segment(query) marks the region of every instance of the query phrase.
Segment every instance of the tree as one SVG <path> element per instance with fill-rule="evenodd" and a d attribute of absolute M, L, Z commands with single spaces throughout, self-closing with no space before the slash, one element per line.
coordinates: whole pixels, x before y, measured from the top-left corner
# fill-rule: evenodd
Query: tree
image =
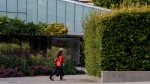
<path fill-rule="evenodd" d="M 136 5 L 138 3 L 141 5 L 146 5 L 144 4 L 150 5 L 150 0 L 92 0 L 93 4 L 97 6 L 109 8 L 115 7 L 113 8 L 120 8 L 120 5 L 123 4 L 129 4 Z"/>
<path fill-rule="evenodd" d="M 38 35 L 42 34 L 40 35 L 44 34 L 53 36 L 54 35 L 60 35 L 67 34 L 68 30 L 69 26 L 70 28 L 69 24 L 68 26 L 63 25 L 65 24 L 63 23 L 58 24 L 54 22 L 51 24 L 44 23 L 40 22 L 39 24 L 35 24 L 34 22 L 29 22 L 25 23 L 25 21 L 23 21 L 17 17 L 13 18 L 9 18 L 8 16 L 0 16 L 0 34 L 13 35 L 23 34 L 24 35 L 26 34 L 31 35 L 35 35 L 40 34 Z"/>

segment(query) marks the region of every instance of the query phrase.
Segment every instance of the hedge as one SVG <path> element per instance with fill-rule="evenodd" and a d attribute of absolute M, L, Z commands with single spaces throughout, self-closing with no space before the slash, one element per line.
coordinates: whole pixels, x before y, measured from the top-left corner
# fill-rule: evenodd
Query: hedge
<path fill-rule="evenodd" d="M 85 55 L 86 68 L 89 75 L 100 76 L 100 72 L 103 71 L 146 71 L 150 70 L 150 23 L 150 10 L 148 7 L 138 8 L 133 7 L 131 8 L 125 8 L 115 11 L 108 13 L 101 14 L 97 12 L 93 12 L 88 16 L 84 19 L 83 23 L 84 33 L 85 53 L 84 51 Z"/>
<path fill-rule="evenodd" d="M 101 61 L 100 54 L 100 48 L 99 48 L 101 44 L 101 42 L 99 40 L 100 38 L 101 40 L 101 36 L 98 37 L 99 39 L 97 39 L 96 32 L 97 34 L 97 30 L 99 22 L 98 22 L 100 17 L 97 15 L 96 14 L 98 13 L 94 12 L 90 14 L 88 18 L 88 16 L 83 20 L 84 36 L 84 46 L 85 62 L 85 68 L 87 69 L 87 73 L 90 75 L 94 75 L 99 76 L 101 71 L 101 67 L 100 62 Z"/>

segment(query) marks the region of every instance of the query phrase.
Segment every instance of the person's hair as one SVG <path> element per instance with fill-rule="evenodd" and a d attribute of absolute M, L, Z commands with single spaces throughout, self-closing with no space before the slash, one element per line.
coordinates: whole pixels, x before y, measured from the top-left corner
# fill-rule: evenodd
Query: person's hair
<path fill-rule="evenodd" d="M 61 54 L 62 56 L 62 51 L 58 51 L 56 55 L 58 58 Z"/>

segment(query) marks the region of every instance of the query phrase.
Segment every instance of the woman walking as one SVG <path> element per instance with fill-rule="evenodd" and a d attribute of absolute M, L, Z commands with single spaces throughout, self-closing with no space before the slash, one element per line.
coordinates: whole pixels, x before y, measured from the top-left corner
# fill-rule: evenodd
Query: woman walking
<path fill-rule="evenodd" d="M 60 48 L 59 51 L 58 51 L 56 56 L 57 56 L 54 60 L 55 64 L 56 62 L 56 67 L 54 71 L 50 76 L 50 78 L 49 76 L 50 80 L 54 81 L 54 79 L 57 75 L 57 78 L 60 74 L 60 80 L 66 80 L 64 79 L 64 75 L 63 68 L 64 58 L 62 54 L 62 53 L 64 49 L 62 48 Z"/>

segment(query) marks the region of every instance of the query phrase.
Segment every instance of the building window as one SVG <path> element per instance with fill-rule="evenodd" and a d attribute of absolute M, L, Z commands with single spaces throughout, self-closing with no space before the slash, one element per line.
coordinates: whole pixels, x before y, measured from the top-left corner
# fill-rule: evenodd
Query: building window
<path fill-rule="evenodd" d="M 32 22 L 37 23 L 37 0 L 27 0 L 27 22 L 31 22 L 34 21 Z"/>
<path fill-rule="evenodd" d="M 8 0 L 10 1 L 7 0 L 7 12 L 17 12 L 17 0 Z"/>
<path fill-rule="evenodd" d="M 70 25 L 69 31 L 74 32 L 74 14 L 75 16 L 74 9 L 74 4 L 70 3 L 67 3 L 66 6 L 66 25 Z"/>
<path fill-rule="evenodd" d="M 38 22 L 41 22 L 46 23 L 47 15 L 47 0 L 39 0 L 38 3 Z"/>
<path fill-rule="evenodd" d="M 0 11 L 6 11 L 6 0 L 1 0 L 0 3 Z"/>
<path fill-rule="evenodd" d="M 56 2 L 58 0 L 48 0 L 48 23 L 52 23 L 53 21 L 56 22 L 56 16 L 57 12 L 56 11 L 56 5 L 57 7 Z"/>
<path fill-rule="evenodd" d="M 83 6 L 79 5 L 76 5 L 75 12 L 75 32 L 82 32 L 83 31 L 82 28 L 82 21 L 81 23 L 83 16 Z"/>
<path fill-rule="evenodd" d="M 63 22 L 65 25 L 64 21 L 65 23 L 65 2 L 58 0 L 57 3 L 57 23 L 59 23 Z"/>

